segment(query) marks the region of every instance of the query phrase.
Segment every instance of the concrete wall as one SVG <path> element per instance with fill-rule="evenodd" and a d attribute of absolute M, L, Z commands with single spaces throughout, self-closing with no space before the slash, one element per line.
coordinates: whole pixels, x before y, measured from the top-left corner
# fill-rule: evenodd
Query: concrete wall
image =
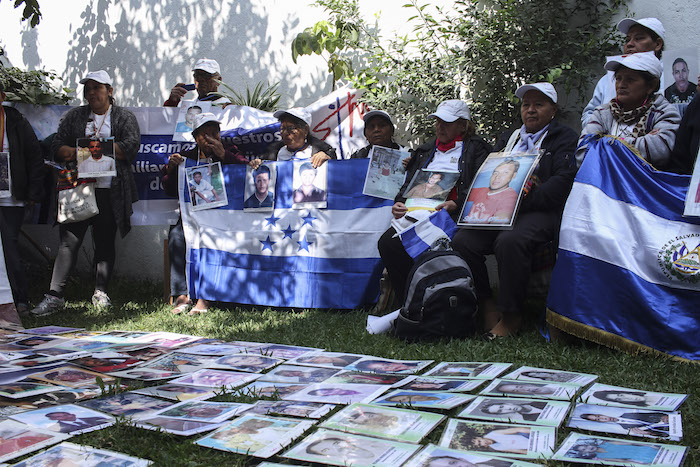
<path fill-rule="evenodd" d="M 280 82 L 281 106 L 306 105 L 330 91 L 331 85 L 325 62 L 319 57 L 301 57 L 297 66 L 291 60 L 290 42 L 299 32 L 325 17 L 323 10 L 309 6 L 310 0 L 241 0 L 235 1 L 195 0 L 72 0 L 67 2 L 41 2 L 43 20 L 37 28 L 31 29 L 20 23 L 20 11 L 13 8 L 11 1 L 0 1 L 0 43 L 12 64 L 21 68 L 53 70 L 63 78 L 65 86 L 78 87 L 77 82 L 88 69 L 108 69 L 115 79 L 115 97 L 121 105 L 160 106 L 173 84 L 179 81 L 191 82 L 191 65 L 197 57 L 215 58 L 221 63 L 223 80 L 238 89 L 261 81 Z M 119 239 L 116 274 L 158 280 L 162 277 L 163 240 L 167 237 L 167 227 L 137 227 L 123 240 Z M 667 49 L 693 46 L 699 42 L 694 25 L 695 12 L 686 1 L 630 0 L 627 5 L 635 17 L 655 16 L 663 20 L 667 30 Z M 400 7 L 406 0 L 360 1 L 362 14 L 370 21 L 381 9 L 381 35 L 387 37 L 410 33 L 407 20 L 413 11 Z M 27 226 L 28 233 L 54 256 L 58 235 L 57 228 L 46 226 Z M 91 241 L 88 236 L 80 256 L 80 268 L 87 268 L 91 257 Z M 450 0 L 431 2 L 437 5 L 451 5 Z"/>

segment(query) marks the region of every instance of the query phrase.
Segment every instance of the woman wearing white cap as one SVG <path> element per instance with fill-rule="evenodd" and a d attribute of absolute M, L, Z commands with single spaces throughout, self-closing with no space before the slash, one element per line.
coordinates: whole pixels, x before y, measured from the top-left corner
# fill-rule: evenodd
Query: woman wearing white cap
<path fill-rule="evenodd" d="M 269 145 L 265 159 L 282 161 L 293 160 L 309 160 L 315 169 L 329 159 L 337 159 L 335 150 L 329 144 L 310 134 L 310 126 L 312 122 L 312 116 L 306 109 L 298 107 L 285 110 L 278 110 L 272 115 L 280 121 L 281 141 Z M 255 159 L 252 164 L 256 168 L 261 163 L 261 159 Z"/>
<path fill-rule="evenodd" d="M 519 87 L 514 94 L 521 99 L 520 113 L 523 124 L 517 131 L 502 134 L 496 144 L 495 150 L 522 153 L 543 153 L 538 166 L 526 184 L 526 191 L 512 230 L 489 230 L 461 229 L 455 234 L 452 244 L 469 265 L 473 275 L 487 339 L 515 334 L 520 328 L 522 320 L 522 304 L 525 300 L 533 256 L 539 247 L 555 239 L 560 225 L 562 212 L 576 173 L 574 158 L 578 136 L 574 130 L 555 119 L 558 97 L 555 88 L 549 83 L 533 83 Z M 495 253 L 498 266 L 499 287 L 498 302 L 493 301 L 484 256 Z"/>
<path fill-rule="evenodd" d="M 408 164 L 406 181 L 396 197 L 392 212 L 395 219 L 401 219 L 407 212 L 405 193 L 416 171 L 423 169 L 440 172 L 460 172 L 460 177 L 455 188 L 445 203 L 439 205 L 436 209 L 445 209 L 453 216 L 457 214 L 466 198 L 466 193 L 479 167 L 491 151 L 492 147 L 475 134 L 476 126 L 471 120 L 469 109 L 465 102 L 454 99 L 441 102 L 436 111 L 428 116 L 435 117 L 436 138 L 431 140 L 415 149 Z M 388 274 L 397 299 L 402 300 L 407 279 L 413 260 L 405 250 L 399 237 L 395 237 L 396 230 L 392 227 L 383 234 L 378 243 L 379 252 Z"/>
<path fill-rule="evenodd" d="M 640 155 L 658 169 L 666 169 L 670 164 L 670 156 L 675 140 L 675 134 L 681 120 L 676 108 L 659 93 L 660 78 L 662 71 L 662 64 L 651 51 L 627 56 L 619 60 L 612 60 L 605 64 L 605 69 L 615 72 L 616 98 L 596 109 L 589 122 L 581 131 L 581 142 L 586 135 L 595 134 L 609 134 L 620 138 L 639 151 Z M 576 156 L 578 167 L 583 161 L 587 147 L 583 146 L 578 149 Z"/>
<path fill-rule="evenodd" d="M 628 55 L 643 52 L 653 52 L 661 60 L 664 44 L 665 30 L 662 23 L 656 18 L 650 17 L 641 19 L 625 18 L 618 23 L 617 28 L 620 32 L 626 35 L 623 45 L 623 54 Z M 614 76 L 611 72 L 600 79 L 595 88 L 592 98 L 582 113 L 582 127 L 586 125 L 590 119 L 594 110 L 614 98 L 616 94 Z"/>
<path fill-rule="evenodd" d="M 116 177 L 99 177 L 95 185 L 96 197 L 99 213 L 90 219 L 72 223 L 60 223 L 59 228 L 60 244 L 55 263 L 49 292 L 44 299 L 31 313 L 38 316 L 50 314 L 62 309 L 65 304 L 63 293 L 69 274 L 77 259 L 78 251 L 87 230 L 91 225 L 94 248 L 94 258 L 96 282 L 92 302 L 97 307 L 109 307 L 111 303 L 106 291 L 115 262 L 115 236 L 118 229 L 123 238 L 131 229 L 130 218 L 133 211 L 131 204 L 139 200 L 131 166 L 137 154 L 140 143 L 140 129 L 133 113 L 121 107 L 114 105 L 112 79 L 105 70 L 99 70 L 87 74 L 79 83 L 84 85 L 83 94 L 87 104 L 68 111 L 61 121 L 51 146 L 55 159 L 69 167 L 75 167 L 77 154 L 76 141 L 80 138 L 114 138 L 114 150 L 116 161 Z"/>

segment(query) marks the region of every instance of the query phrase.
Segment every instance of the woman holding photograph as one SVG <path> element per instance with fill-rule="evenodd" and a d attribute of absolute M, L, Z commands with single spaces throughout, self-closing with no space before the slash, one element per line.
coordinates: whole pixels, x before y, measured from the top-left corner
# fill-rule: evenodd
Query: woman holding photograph
<path fill-rule="evenodd" d="M 644 52 L 630 55 L 618 60 L 612 60 L 606 63 L 605 68 L 615 73 L 616 98 L 596 109 L 588 123 L 583 127 L 576 156 L 576 161 L 579 167 L 583 162 L 588 148 L 587 141 L 594 135 L 612 135 L 624 141 L 657 169 L 664 170 L 671 165 L 671 150 L 674 146 L 676 135 L 680 122 L 680 116 L 674 105 L 670 104 L 663 95 L 658 92 L 660 88 L 660 79 L 663 69 L 662 65 L 653 52 Z"/>
<path fill-rule="evenodd" d="M 60 245 L 54 265 L 50 288 L 41 303 L 30 312 L 35 316 L 45 316 L 61 310 L 65 307 L 64 290 L 71 271 L 77 259 L 78 251 L 89 226 L 91 226 L 94 249 L 95 287 L 91 302 L 97 308 L 109 308 L 111 303 L 107 290 L 115 262 L 115 236 L 118 230 L 123 238 L 131 230 L 130 217 L 133 211 L 131 204 L 139 200 L 131 166 L 140 146 L 140 130 L 134 113 L 114 104 L 112 79 L 106 71 L 100 70 L 87 74 L 79 83 L 84 85 L 83 94 L 87 104 L 68 111 L 61 121 L 51 147 L 55 159 L 69 168 L 75 168 L 77 163 L 76 141 L 80 138 L 114 138 L 114 155 L 116 163 L 116 175 L 96 178 L 95 193 L 99 213 L 86 220 L 70 223 L 60 223 L 59 228 Z"/>
<path fill-rule="evenodd" d="M 565 202 L 572 186 L 576 170 L 574 160 L 577 138 L 577 132 L 555 119 L 558 110 L 556 89 L 549 83 L 535 83 L 521 86 L 514 93 L 521 99 L 520 112 L 522 123 L 521 127 L 512 132 L 503 133 L 497 142 L 495 151 L 530 154 L 541 154 L 538 166 L 523 187 L 523 196 L 512 230 L 488 230 L 460 229 L 452 240 L 453 247 L 467 262 L 472 272 L 485 330 L 484 338 L 488 340 L 516 334 L 520 329 L 522 322 L 522 305 L 525 299 L 534 255 L 538 248 L 556 239 Z M 493 300 L 485 260 L 486 255 L 494 253 L 498 266 L 499 287 L 498 302 Z M 489 191 L 503 185 L 498 177 L 491 177 Z"/>
<path fill-rule="evenodd" d="M 440 103 L 436 111 L 428 116 L 435 118 L 436 138 L 418 147 L 413 153 L 406 166 L 407 176 L 404 185 L 395 199 L 392 214 L 395 219 L 402 219 L 408 211 L 405 202 L 407 198 L 406 191 L 415 174 L 422 169 L 439 172 L 460 172 L 460 177 L 457 184 L 448 197 L 464 201 L 469 187 L 480 166 L 493 148 L 476 134 L 476 127 L 471 118 L 469 109 L 466 103 L 460 100 L 447 100 Z M 396 231 L 392 226 L 383 234 L 378 243 L 379 252 L 398 300 L 403 300 L 406 281 L 414 261 L 406 252 L 399 237 L 394 237 Z M 437 206 L 436 209 L 445 209 L 453 216 L 458 215 L 459 201 L 450 200 Z"/>
<path fill-rule="evenodd" d="M 393 139 L 395 128 L 391 118 L 388 113 L 382 110 L 373 110 L 363 114 L 364 128 L 363 133 L 368 143 L 368 145 L 354 152 L 349 158 L 367 158 L 373 146 L 377 146 L 400 150 L 404 148 L 396 143 Z"/>

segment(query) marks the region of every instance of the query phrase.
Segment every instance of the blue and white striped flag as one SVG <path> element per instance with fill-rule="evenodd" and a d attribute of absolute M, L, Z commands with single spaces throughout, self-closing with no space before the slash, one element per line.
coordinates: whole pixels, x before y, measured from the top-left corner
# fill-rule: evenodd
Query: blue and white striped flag
<path fill-rule="evenodd" d="M 698 315 L 700 300 L 700 219 L 682 216 L 690 177 L 658 171 L 633 153 L 622 143 L 609 137 L 590 142 L 587 155 L 577 175 L 565 208 L 561 228 L 558 257 L 553 273 L 548 300 L 548 323 L 573 334 L 614 347 L 630 350 L 652 349 L 685 359 L 700 360 L 700 322 Z"/>
<path fill-rule="evenodd" d="M 190 293 L 193 297 L 236 303 L 283 307 L 352 309 L 376 301 L 382 267 L 377 248 L 378 237 L 390 226 L 392 201 L 362 195 L 362 189 L 369 159 L 328 161 L 327 209 L 292 209 L 292 180 L 293 162 L 278 162 L 274 212 L 243 212 L 245 177 L 245 165 L 224 165 L 223 169 L 228 205 L 215 209 L 192 211 L 188 192 L 184 180 L 184 168 L 180 169 L 180 203 L 187 246 L 187 274 Z"/>
<path fill-rule="evenodd" d="M 457 226 L 445 209 L 434 212 L 430 216 L 416 222 L 413 226 L 400 233 L 400 237 L 403 245 L 407 253 L 414 259 L 429 248 L 437 239 L 446 237 L 452 239 L 457 228 Z"/>

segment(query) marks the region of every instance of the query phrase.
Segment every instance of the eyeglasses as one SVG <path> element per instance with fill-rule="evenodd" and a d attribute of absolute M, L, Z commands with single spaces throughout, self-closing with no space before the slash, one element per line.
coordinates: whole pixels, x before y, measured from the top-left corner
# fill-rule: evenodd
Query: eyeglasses
<path fill-rule="evenodd" d="M 302 129 L 298 126 L 288 125 L 290 126 L 281 126 L 280 128 L 280 132 L 292 133 Z"/>

